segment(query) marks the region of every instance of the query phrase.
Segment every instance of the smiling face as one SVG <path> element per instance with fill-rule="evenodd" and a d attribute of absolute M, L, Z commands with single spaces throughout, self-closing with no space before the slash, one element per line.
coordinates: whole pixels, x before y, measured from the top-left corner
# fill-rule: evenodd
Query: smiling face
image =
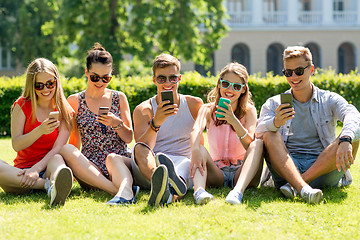
<path fill-rule="evenodd" d="M 220 90 L 220 97 L 223 97 L 231 100 L 231 104 L 236 104 L 241 94 L 245 92 L 246 90 L 246 86 L 244 87 L 239 91 L 235 91 L 233 88 L 233 86 L 228 86 L 230 87 L 226 88 L 221 87 L 221 83 L 218 83 L 218 86 Z M 225 80 L 230 81 L 228 82 L 235 83 L 244 84 L 244 82 L 238 75 L 233 72 L 228 72 L 222 76 L 222 79 Z"/>
<path fill-rule="evenodd" d="M 111 76 L 112 69 L 112 65 L 110 64 L 106 65 L 101 63 L 92 63 L 91 67 L 88 71 L 88 69 L 85 69 L 85 73 L 88 79 L 88 87 L 100 90 L 104 90 L 107 86 L 110 83 L 104 83 L 100 78 L 100 80 L 96 82 L 92 82 L 90 79 L 91 74 L 92 75 L 101 76 L 99 77 Z"/>
<path fill-rule="evenodd" d="M 169 76 L 178 75 L 180 75 L 180 71 L 178 69 L 175 65 L 172 65 L 167 67 L 161 68 L 156 68 L 154 72 L 153 81 L 154 83 L 157 87 L 158 94 L 163 91 L 167 91 L 172 90 L 174 93 L 177 92 L 178 86 L 180 81 L 176 83 L 171 83 L 169 80 Z M 166 82 L 162 84 L 160 84 L 156 81 L 156 77 L 160 75 L 162 75 L 167 77 Z"/>
<path fill-rule="evenodd" d="M 311 89 L 311 83 L 310 79 L 311 75 L 313 75 L 314 71 L 314 67 L 313 65 L 306 67 L 310 64 L 302 57 L 297 57 L 295 58 L 290 58 L 285 60 L 284 63 L 284 69 L 291 69 L 293 70 L 300 67 L 303 68 L 308 67 L 304 69 L 304 74 L 300 76 L 297 76 L 293 71 L 291 76 L 286 78 L 292 89 L 293 93 L 298 92 L 306 91 L 310 89 Z"/>
<path fill-rule="evenodd" d="M 36 95 L 39 102 L 44 101 L 50 101 L 54 97 L 56 90 L 56 81 L 55 83 L 55 87 L 51 89 L 47 88 L 46 84 L 42 90 L 35 90 Z M 40 83 L 45 84 L 49 81 L 53 81 L 56 80 L 54 76 L 46 72 L 40 72 L 36 74 L 35 83 Z"/>

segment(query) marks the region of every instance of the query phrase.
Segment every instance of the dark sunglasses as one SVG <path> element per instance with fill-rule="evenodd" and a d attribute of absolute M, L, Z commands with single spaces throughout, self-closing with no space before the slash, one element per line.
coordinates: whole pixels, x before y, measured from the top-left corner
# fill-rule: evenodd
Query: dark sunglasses
<path fill-rule="evenodd" d="M 298 76 L 302 76 L 304 74 L 304 70 L 310 66 L 312 65 L 309 65 L 305 67 L 299 67 L 293 70 L 291 69 L 284 69 L 282 70 L 283 74 L 287 77 L 291 77 L 293 72 Z"/>
<path fill-rule="evenodd" d="M 232 83 L 227 80 L 220 79 L 221 87 L 226 89 L 230 87 L 231 85 L 232 87 L 235 91 L 241 91 L 242 89 L 245 85 L 246 84 Z"/>
<path fill-rule="evenodd" d="M 47 89 L 53 89 L 56 85 L 56 80 L 48 80 L 45 84 L 40 82 L 35 82 L 34 87 L 37 90 L 43 90 L 46 85 Z"/>
<path fill-rule="evenodd" d="M 180 75 L 171 75 L 167 77 L 167 76 L 162 75 L 158 75 L 157 77 L 156 75 L 156 80 L 158 84 L 164 84 L 168 78 L 169 80 L 169 82 L 174 84 L 178 82 L 179 82 L 180 78 Z"/>
<path fill-rule="evenodd" d="M 97 75 L 90 75 L 90 80 L 93 82 L 97 82 L 101 80 L 102 80 L 103 83 L 109 83 L 111 81 L 112 77 L 113 76 L 105 76 L 101 77 Z"/>

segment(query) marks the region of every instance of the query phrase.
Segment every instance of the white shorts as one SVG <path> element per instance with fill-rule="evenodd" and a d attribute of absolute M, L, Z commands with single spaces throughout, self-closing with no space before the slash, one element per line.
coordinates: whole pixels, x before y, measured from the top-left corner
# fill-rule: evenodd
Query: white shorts
<path fill-rule="evenodd" d="M 191 189 L 193 186 L 193 182 L 191 177 L 190 176 L 190 166 L 191 160 L 185 156 L 181 156 L 169 155 L 165 153 L 173 162 L 175 167 L 175 171 L 186 183 L 188 189 Z M 134 145 L 131 157 L 131 162 L 132 172 L 134 180 L 134 185 L 137 185 L 144 189 L 149 189 L 151 188 L 150 181 L 149 181 L 142 175 L 135 159 L 135 149 L 134 149 L 137 144 L 140 144 L 148 148 L 152 153 L 155 158 L 155 154 L 152 150 L 147 144 L 140 142 L 139 142 Z"/>

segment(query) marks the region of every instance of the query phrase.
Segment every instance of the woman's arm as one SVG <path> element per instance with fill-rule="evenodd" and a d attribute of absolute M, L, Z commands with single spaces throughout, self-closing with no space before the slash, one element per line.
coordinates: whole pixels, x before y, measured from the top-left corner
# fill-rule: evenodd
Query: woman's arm
<path fill-rule="evenodd" d="M 42 124 L 35 128 L 30 132 L 24 135 L 24 130 L 26 119 L 26 117 L 20 106 L 16 103 L 11 115 L 11 127 L 12 143 L 13 149 L 17 152 L 31 146 L 32 144 L 44 134 L 48 134 L 54 131 L 60 125 L 60 121 L 57 121 L 53 119 L 47 119 L 42 122 Z M 27 119 L 30 121 L 32 119 Z"/>
<path fill-rule="evenodd" d="M 124 93 L 120 92 L 119 91 L 120 105 L 120 121 L 122 121 L 123 125 L 124 126 L 116 130 L 119 136 L 124 142 L 129 143 L 133 140 L 133 131 L 131 118 L 129 105 L 126 97 Z M 119 124 L 120 123 L 115 123 L 115 126 Z"/>
<path fill-rule="evenodd" d="M 74 145 L 76 148 L 80 149 L 81 145 L 81 138 L 80 133 L 77 127 L 76 118 L 76 116 L 78 112 L 78 102 L 79 102 L 78 98 L 78 94 L 74 94 L 74 95 L 69 96 L 67 100 L 72 108 L 74 112 L 73 119 L 73 125 L 70 136 L 69 143 L 70 144 Z"/>

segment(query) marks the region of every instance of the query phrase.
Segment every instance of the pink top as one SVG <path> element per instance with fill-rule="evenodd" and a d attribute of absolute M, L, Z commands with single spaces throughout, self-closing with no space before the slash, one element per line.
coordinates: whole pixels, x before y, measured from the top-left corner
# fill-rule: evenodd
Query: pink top
<path fill-rule="evenodd" d="M 220 160 L 218 164 L 219 168 L 226 166 L 235 165 L 239 164 L 238 161 L 243 161 L 246 151 L 238 138 L 236 133 L 231 127 L 231 125 L 225 124 L 220 125 L 216 127 L 212 117 L 207 132 L 210 154 L 213 160 L 216 161 Z M 240 121 L 242 125 L 246 124 L 244 116 Z"/>

